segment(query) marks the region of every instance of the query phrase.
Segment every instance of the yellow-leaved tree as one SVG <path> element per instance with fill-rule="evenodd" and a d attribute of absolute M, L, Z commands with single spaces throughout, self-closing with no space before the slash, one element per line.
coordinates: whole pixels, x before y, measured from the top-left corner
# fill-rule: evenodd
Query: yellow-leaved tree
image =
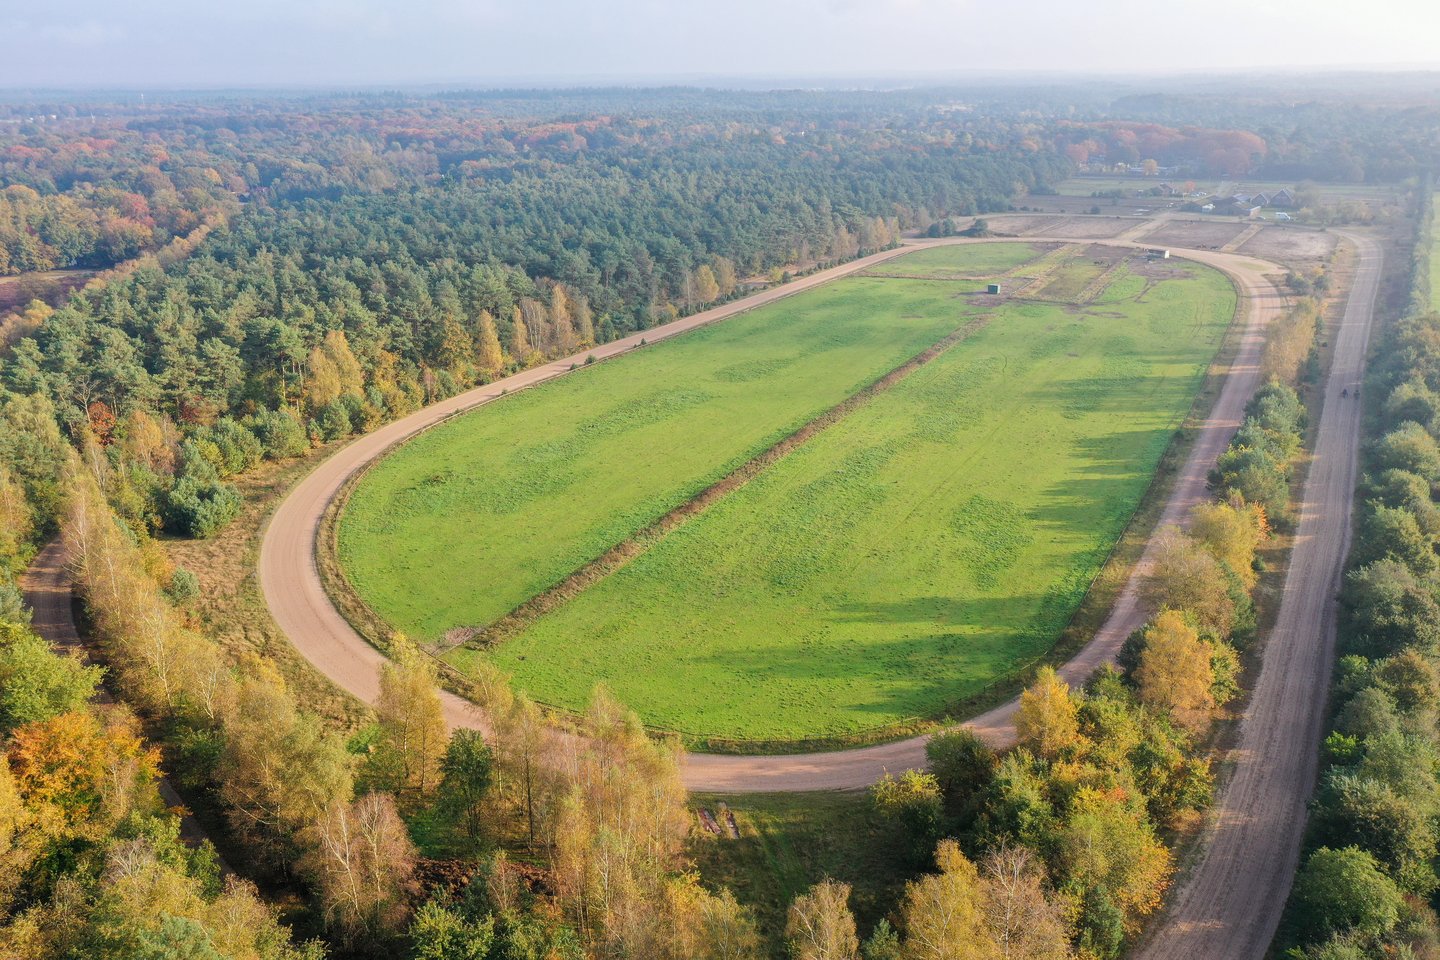
<path fill-rule="evenodd" d="M 1254 565 L 1257 548 L 1268 536 L 1268 526 L 1263 509 L 1258 505 L 1247 504 L 1238 494 L 1230 502 L 1210 502 L 1199 504 L 1192 510 L 1190 531 L 1192 536 L 1238 577 L 1247 590 L 1255 586 L 1256 576 Z"/>
<path fill-rule="evenodd" d="M 492 380 L 498 377 L 504 367 L 504 357 L 493 316 L 488 311 L 482 310 L 479 316 L 476 358 L 476 364 L 481 376 L 487 380 Z"/>
<path fill-rule="evenodd" d="M 1032 748 L 1039 755 L 1048 759 L 1056 758 L 1077 744 L 1079 740 L 1078 707 L 1070 694 L 1070 686 L 1060 679 L 1053 668 L 1047 666 L 1040 669 L 1035 680 L 1021 695 L 1015 723 L 1019 742 Z"/>
<path fill-rule="evenodd" d="M 1203 726 L 1215 704 L 1212 689 L 1214 681 L 1211 646 L 1200 638 L 1196 630 L 1178 610 L 1163 610 L 1155 617 L 1144 632 L 1144 644 L 1135 674 L 1141 700 L 1147 704 L 1169 710 L 1179 722 L 1193 729 Z"/>
<path fill-rule="evenodd" d="M 422 798 L 440 782 L 440 766 L 449 740 L 437 683 L 437 671 L 432 661 L 402 635 L 396 635 L 391 642 L 391 659 L 380 668 L 380 693 L 375 705 L 380 727 L 380 741 L 377 763 L 395 788 L 413 790 Z"/>
<path fill-rule="evenodd" d="M 859 960 L 859 944 L 854 917 L 849 907 L 850 885 L 827 879 L 813 886 L 790 905 L 785 934 L 792 960 Z"/>

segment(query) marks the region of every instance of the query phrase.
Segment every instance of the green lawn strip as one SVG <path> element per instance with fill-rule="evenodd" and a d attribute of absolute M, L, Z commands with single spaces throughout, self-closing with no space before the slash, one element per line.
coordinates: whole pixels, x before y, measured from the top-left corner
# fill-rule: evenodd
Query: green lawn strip
<path fill-rule="evenodd" d="M 1058 302 L 1073 302 L 1110 267 L 1107 263 L 1096 263 L 1087 258 L 1078 257 L 1065 264 L 1051 275 L 1048 283 L 1038 291 L 1032 293 L 1036 298 Z"/>
<path fill-rule="evenodd" d="M 1047 245 L 1020 243 L 989 243 L 934 247 L 918 250 L 901 258 L 884 262 L 868 269 L 866 275 L 901 277 L 928 277 L 938 279 L 965 279 L 990 277 L 1005 273 L 1033 260 L 1047 249 Z"/>
<path fill-rule="evenodd" d="M 1188 266 L 1189 279 L 1155 285 L 1142 298 L 1088 310 L 1038 304 L 1007 304 L 990 325 L 832 428 L 608 578 L 493 652 L 455 651 L 451 661 L 462 667 L 476 656 L 491 656 L 542 702 L 569 708 L 582 707 L 595 683 L 604 682 L 649 723 L 697 737 L 763 740 L 844 736 L 938 714 L 1046 653 L 1064 627 L 1131 514 L 1233 315 L 1234 291 L 1220 274 Z"/>
<path fill-rule="evenodd" d="M 436 640 L 450 627 L 488 624 L 675 507 L 803 424 L 942 338 L 976 312 L 948 283 L 850 278 L 514 395 L 419 436 L 373 467 L 356 487 L 338 525 L 339 560 L 354 589 L 389 623 L 418 639 Z"/>
<path fill-rule="evenodd" d="M 537 594 L 501 618 L 447 648 L 460 644 L 483 649 L 504 642 L 528 628 L 535 620 L 567 602 L 659 542 L 676 529 L 767 470 L 822 431 L 831 427 L 969 335 L 989 321 L 988 314 L 970 318 L 964 325 L 861 390 L 822 413 L 702 491 L 578 569 L 552 587 Z"/>
<path fill-rule="evenodd" d="M 1111 277 L 1102 291 L 1091 301 L 1091 305 L 1115 303 L 1135 299 L 1143 294 L 1148 284 L 1146 278 L 1131 271 L 1127 264 L 1121 264 Z"/>
<path fill-rule="evenodd" d="M 783 936 L 788 904 L 815 883 L 829 877 L 852 885 L 851 903 L 863 938 L 898 902 L 911 872 L 902 855 L 905 844 L 874 816 L 867 792 L 825 792 L 720 796 L 692 794 L 692 806 L 716 811 L 721 801 L 729 804 L 740 830 L 740 840 L 723 839 L 697 831 L 689 849 L 707 886 L 729 888 L 739 901 L 753 910 L 767 947 L 766 956 L 784 957 Z"/>

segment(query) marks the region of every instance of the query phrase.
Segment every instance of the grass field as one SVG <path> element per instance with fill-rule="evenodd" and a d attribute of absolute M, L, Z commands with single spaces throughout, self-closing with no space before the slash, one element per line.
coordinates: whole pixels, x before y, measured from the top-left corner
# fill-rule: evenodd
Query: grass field
<path fill-rule="evenodd" d="M 376 465 L 356 488 L 339 524 L 339 555 L 346 577 L 388 623 L 420 640 L 437 640 L 449 627 L 486 625 L 678 505 L 800 426 L 960 327 L 977 310 L 953 284 L 851 278 L 659 344 L 492 404 L 418 437 Z M 953 248 L 951 266 L 992 262 L 1014 263 L 1035 253 L 1026 245 L 997 254 L 989 244 Z"/>
<path fill-rule="evenodd" d="M 876 816 L 868 792 L 827 792 L 819 793 L 757 794 L 723 797 L 700 794 L 691 796 L 692 806 L 714 810 L 727 801 L 741 831 L 739 840 L 720 839 L 696 830 L 688 849 L 707 885 L 729 888 L 739 901 L 752 909 L 766 947 L 764 956 L 789 956 L 782 942 L 788 904 L 814 884 L 829 878 L 852 885 L 851 905 L 862 939 L 898 904 L 906 881 L 913 878 L 914 866 L 905 860 L 906 840 L 895 827 Z"/>
<path fill-rule="evenodd" d="M 981 243 L 956 247 L 944 246 L 920 250 L 895 260 L 887 261 L 870 268 L 866 273 L 872 276 L 927 277 L 939 279 L 964 279 L 996 276 L 1033 261 L 1047 250 L 1044 245 L 1020 243 Z"/>
<path fill-rule="evenodd" d="M 1054 272 L 1036 295 L 1042 299 L 1060 302 L 1074 301 L 1093 282 L 1099 279 L 1108 267 L 1108 264 L 1097 264 L 1086 258 L 1074 258 L 1067 262 Z"/>
<path fill-rule="evenodd" d="M 600 680 L 653 724 L 698 736 L 784 740 L 848 735 L 938 713 L 1045 653 L 1067 621 L 1133 510 L 1233 315 L 1234 294 L 1223 276 L 1192 266 L 1186 277 L 1143 289 L 1143 279 L 1124 270 L 1090 309 L 1017 302 L 1000 307 L 988 326 L 818 436 L 646 552 L 490 653 L 455 650 L 450 659 L 462 669 L 479 657 L 491 656 L 541 701 L 578 708 Z M 831 293 L 848 297 L 881 285 L 883 302 L 938 283 L 911 280 L 855 280 Z"/>

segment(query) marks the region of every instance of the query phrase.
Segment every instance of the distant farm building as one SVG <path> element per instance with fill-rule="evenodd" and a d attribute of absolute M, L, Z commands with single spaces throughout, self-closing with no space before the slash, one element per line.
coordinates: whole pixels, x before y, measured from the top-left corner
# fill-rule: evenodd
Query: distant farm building
<path fill-rule="evenodd" d="M 1295 204 L 1295 198 L 1292 192 L 1286 188 L 1282 188 L 1270 197 L 1270 205 L 1276 207 L 1293 207 Z"/>
<path fill-rule="evenodd" d="M 1255 204 L 1252 198 L 1247 195 L 1236 195 L 1231 197 L 1217 198 L 1199 208 L 1201 212 L 1228 216 L 1251 217 L 1257 216 L 1262 207 Z"/>

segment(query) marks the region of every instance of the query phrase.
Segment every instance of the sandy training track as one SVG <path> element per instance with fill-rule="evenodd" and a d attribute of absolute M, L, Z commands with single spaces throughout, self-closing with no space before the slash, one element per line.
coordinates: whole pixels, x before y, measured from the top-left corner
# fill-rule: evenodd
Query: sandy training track
<path fill-rule="evenodd" d="M 1336 638 L 1336 599 L 1349 542 L 1361 423 L 1358 399 L 1382 265 L 1381 248 L 1371 239 L 1346 234 L 1360 254 L 1324 390 L 1311 467 L 1298 508 L 1299 524 L 1275 626 L 1265 642 L 1262 663 L 1233 754 L 1234 772 L 1209 817 L 1197 859 L 1135 955 L 1146 960 L 1179 960 L 1198 957 L 1259 960 L 1267 953 L 1292 882 L 1318 763 L 1317 750 Z M 319 465 L 283 500 L 265 531 L 258 574 L 270 611 L 300 652 L 337 685 L 367 702 L 375 701 L 383 656 L 354 631 L 329 601 L 315 566 L 315 540 L 324 511 L 349 476 L 393 446 L 449 416 L 569 371 L 569 357 L 442 402 L 356 440 Z M 1226 271 L 1241 289 L 1245 328 L 1222 389 L 1173 487 L 1158 525 L 1178 524 L 1206 494 L 1205 475 L 1231 437 L 1258 382 L 1265 327 L 1285 306 L 1285 299 L 1266 276 L 1276 265 L 1234 254 L 1187 250 L 1185 257 Z M 884 772 L 924 765 L 925 736 L 850 751 L 751 757 L 688 754 L 684 782 L 693 790 L 724 792 L 789 791 L 864 788 Z M 71 616 L 71 583 L 63 544 L 57 538 L 42 552 L 21 581 L 36 632 L 60 648 L 82 646 Z M 1059 673 L 1075 685 L 1114 657 L 1126 636 L 1145 621 L 1137 589 L 1151 558 L 1147 548 L 1101 630 Z M 643 334 L 657 341 L 828 281 L 908 251 L 881 253 Z M 997 747 L 1013 741 L 1014 701 L 971 719 L 967 725 Z M 485 727 L 477 707 L 451 693 L 441 694 L 451 727 Z M 582 353 L 608 358 L 640 344 L 638 335 Z M 205 836 L 188 815 L 182 829 L 191 843 Z M 179 806 L 179 797 L 162 781 L 165 802 Z M 1073 242 L 1060 238 L 1024 237 L 1025 242 Z"/>
<path fill-rule="evenodd" d="M 1185 960 L 1202 957 L 1258 960 L 1267 953 L 1292 883 L 1306 820 L 1306 804 L 1315 783 L 1328 684 L 1336 641 L 1336 596 L 1349 543 L 1361 424 L 1361 405 L 1356 395 L 1362 378 L 1382 264 L 1380 246 L 1368 238 L 1346 235 L 1358 248 L 1357 270 L 1340 327 L 1332 335 L 1335 346 L 1309 472 L 1299 508 L 1300 519 L 1276 623 L 1265 642 L 1263 661 L 1232 757 L 1236 768 L 1210 816 L 1198 860 L 1173 895 L 1166 913 L 1134 956 L 1143 960 Z"/>
<path fill-rule="evenodd" d="M 384 656 L 357 633 L 331 603 L 323 587 L 315 560 L 316 538 L 324 512 L 349 477 L 395 445 L 438 423 L 510 392 L 563 375 L 586 356 L 611 357 L 638 346 L 642 336 L 637 334 L 464 393 L 390 424 L 345 446 L 298 483 L 277 509 L 264 534 L 259 563 L 260 586 L 276 622 L 304 656 L 340 687 L 369 703 L 376 699 Z M 1241 255 L 1185 250 L 1184 257 L 1225 271 L 1239 287 L 1245 324 L 1239 348 L 1209 418 L 1197 428 L 1197 438 L 1177 478 L 1160 524 L 1181 523 L 1192 506 L 1206 497 L 1206 475 L 1239 424 L 1245 404 L 1257 386 L 1265 326 L 1283 309 L 1286 301 L 1265 274 L 1281 272 L 1278 266 Z M 792 791 L 864 788 L 887 771 L 924 766 L 926 736 L 851 750 L 770 756 L 686 755 L 684 781 L 691 790 L 726 792 Z M 1127 635 L 1144 623 L 1146 612 L 1139 603 L 1138 586 L 1149 556 L 1147 551 L 1100 632 L 1059 671 L 1070 682 L 1080 684 L 1099 666 L 1113 659 Z M 914 246 L 877 254 L 643 333 L 651 343 L 813 287 L 910 251 Z M 967 725 L 997 747 L 1011 742 L 1015 701 L 973 718 Z M 484 720 L 473 703 L 444 692 L 444 710 L 451 727 L 484 728 Z M 1083 242 L 1051 237 L 1023 237 L 1023 242 Z M 1109 245 L 1141 246 L 1113 239 Z"/>

